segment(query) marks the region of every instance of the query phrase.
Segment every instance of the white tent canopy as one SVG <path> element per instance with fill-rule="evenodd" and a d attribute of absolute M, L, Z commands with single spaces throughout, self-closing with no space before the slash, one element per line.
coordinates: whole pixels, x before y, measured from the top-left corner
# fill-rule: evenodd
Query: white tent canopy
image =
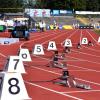
<path fill-rule="evenodd" d="M 0 20 L 0 25 L 6 25 L 6 23 L 2 20 Z"/>
<path fill-rule="evenodd" d="M 100 12 L 87 11 L 75 11 L 75 14 L 82 14 L 83 15 L 90 14 L 94 15 L 92 14 L 98 14 L 96 15 L 100 14 Z"/>

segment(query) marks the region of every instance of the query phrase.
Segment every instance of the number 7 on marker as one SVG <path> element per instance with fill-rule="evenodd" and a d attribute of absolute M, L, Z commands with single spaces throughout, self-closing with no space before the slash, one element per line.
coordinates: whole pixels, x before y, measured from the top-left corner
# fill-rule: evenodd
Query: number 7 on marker
<path fill-rule="evenodd" d="M 16 62 L 15 63 L 14 69 L 15 71 L 19 62 L 19 59 L 14 59 L 12 60 Z"/>
<path fill-rule="evenodd" d="M 6 70 L 8 72 L 14 72 L 21 73 L 25 73 L 25 69 L 22 61 L 19 56 L 10 56 L 8 63 L 8 66 L 5 67 L 7 67 Z"/>

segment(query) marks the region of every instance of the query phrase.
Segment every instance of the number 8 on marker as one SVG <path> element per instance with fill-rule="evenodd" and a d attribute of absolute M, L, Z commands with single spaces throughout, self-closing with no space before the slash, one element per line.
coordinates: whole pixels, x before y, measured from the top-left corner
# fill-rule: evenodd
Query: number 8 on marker
<path fill-rule="evenodd" d="M 20 87 L 18 86 L 19 82 L 20 81 L 16 78 L 10 78 L 8 81 L 9 86 L 10 84 L 9 88 L 9 92 L 14 95 L 18 94 L 20 91 Z"/>
<path fill-rule="evenodd" d="M 22 77 L 21 73 L 1 73 L 0 75 L 0 79 L 1 87 L 0 92 L 1 96 L 0 94 L 0 100 L 29 100 L 30 99 L 27 92 L 24 82 L 23 78 Z"/>

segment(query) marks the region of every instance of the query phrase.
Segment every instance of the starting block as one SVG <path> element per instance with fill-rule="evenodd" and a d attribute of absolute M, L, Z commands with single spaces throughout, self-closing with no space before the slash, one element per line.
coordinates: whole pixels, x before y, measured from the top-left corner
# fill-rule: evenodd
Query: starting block
<path fill-rule="evenodd" d="M 80 84 L 77 83 L 76 86 L 78 88 L 89 90 L 91 89 L 90 85 Z"/>

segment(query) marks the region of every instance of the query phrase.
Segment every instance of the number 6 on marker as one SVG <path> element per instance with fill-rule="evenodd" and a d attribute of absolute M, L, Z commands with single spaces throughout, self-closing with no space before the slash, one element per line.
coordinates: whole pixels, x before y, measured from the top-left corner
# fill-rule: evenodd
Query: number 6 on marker
<path fill-rule="evenodd" d="M 5 67 L 5 71 L 10 72 L 24 73 L 25 73 L 25 71 L 22 60 L 21 61 L 19 56 L 10 56 L 10 57 Z"/>
<path fill-rule="evenodd" d="M 31 61 L 31 57 L 28 49 L 21 48 L 19 53 L 19 57 L 20 57 L 22 61 Z"/>

